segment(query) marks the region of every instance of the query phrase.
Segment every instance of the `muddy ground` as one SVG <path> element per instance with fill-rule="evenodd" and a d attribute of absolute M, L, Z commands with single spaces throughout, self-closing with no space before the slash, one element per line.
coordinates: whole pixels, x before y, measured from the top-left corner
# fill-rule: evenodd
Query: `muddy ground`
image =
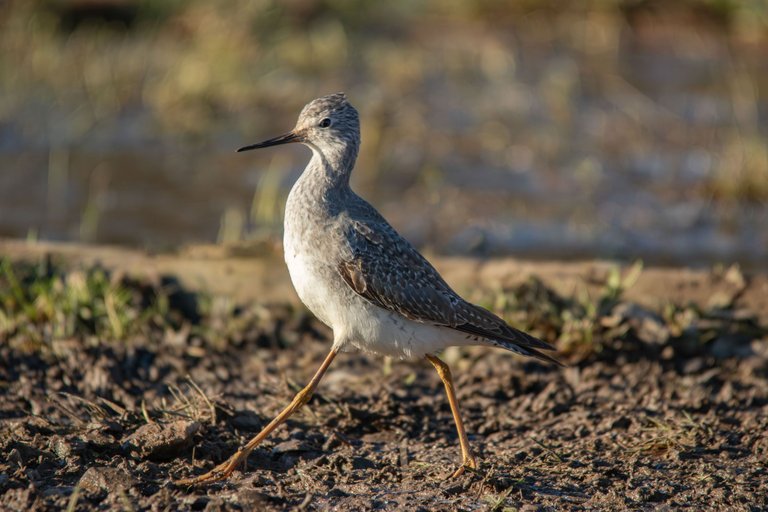
<path fill-rule="evenodd" d="M 754 313 L 723 303 L 712 309 L 647 310 L 623 301 L 619 293 L 606 293 L 591 310 L 582 302 L 559 296 L 535 280 L 504 292 L 508 300 L 491 302 L 496 308 L 548 340 L 559 340 L 568 368 L 555 368 L 493 349 L 450 350 L 445 356 L 453 368 L 463 414 L 480 466 L 479 471 L 448 479 L 460 460 L 458 441 L 442 386 L 432 367 L 422 362 L 392 362 L 356 353 L 339 355 L 312 401 L 250 456 L 247 466 L 228 481 L 197 488 L 175 485 L 174 479 L 201 473 L 227 458 L 236 448 L 258 432 L 311 376 L 329 350 L 329 331 L 301 310 L 286 306 L 237 305 L 174 289 L 157 305 L 169 282 L 138 282 L 112 275 L 126 293 L 131 329 L 106 334 L 84 313 L 67 337 L 51 336 L 53 319 L 28 313 L 11 315 L 22 299 L 6 298 L 0 355 L 0 508 L 7 510 L 392 510 L 655 510 L 659 509 L 762 510 L 768 508 L 768 359 L 766 329 Z M 576 337 L 572 315 L 589 325 Z M 16 273 L 22 287 L 37 279 Z"/>

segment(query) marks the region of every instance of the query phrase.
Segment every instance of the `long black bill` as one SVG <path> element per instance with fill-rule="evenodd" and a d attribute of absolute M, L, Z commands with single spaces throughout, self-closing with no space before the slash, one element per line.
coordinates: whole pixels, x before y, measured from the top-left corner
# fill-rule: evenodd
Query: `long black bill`
<path fill-rule="evenodd" d="M 293 132 L 289 132 L 289 133 L 255 144 L 243 147 L 238 149 L 237 152 L 242 152 L 262 148 L 296 142 L 298 142 L 302 139 L 299 135 Z"/>

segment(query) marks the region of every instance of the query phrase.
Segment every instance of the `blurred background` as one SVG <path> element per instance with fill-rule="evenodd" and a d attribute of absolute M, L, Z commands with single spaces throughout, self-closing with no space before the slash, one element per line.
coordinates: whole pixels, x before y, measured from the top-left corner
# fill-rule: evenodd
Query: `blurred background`
<path fill-rule="evenodd" d="M 363 146 L 352 185 L 418 246 L 441 254 L 512 255 L 529 258 L 640 258 L 652 264 L 695 266 L 736 262 L 748 268 L 768 269 L 768 3 L 764 0 L 597 1 L 405 0 L 389 1 L 315 0 L 229 0 L 225 2 L 166 0 L 0 0 L 0 236 L 121 244 L 161 251 L 199 242 L 234 242 L 280 238 L 284 198 L 309 158 L 309 150 L 298 146 L 237 155 L 234 149 L 290 130 L 301 107 L 315 97 L 343 89 L 361 113 Z"/>

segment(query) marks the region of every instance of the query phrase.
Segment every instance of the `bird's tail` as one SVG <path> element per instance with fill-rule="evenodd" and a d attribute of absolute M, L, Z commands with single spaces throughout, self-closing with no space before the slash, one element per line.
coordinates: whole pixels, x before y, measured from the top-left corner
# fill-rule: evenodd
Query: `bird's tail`
<path fill-rule="evenodd" d="M 506 339 L 488 338 L 487 341 L 494 346 L 499 347 L 524 356 L 531 357 L 563 367 L 566 366 L 556 358 L 541 351 L 541 350 L 556 351 L 555 347 L 524 332 L 514 329 L 515 338 L 514 341 Z"/>

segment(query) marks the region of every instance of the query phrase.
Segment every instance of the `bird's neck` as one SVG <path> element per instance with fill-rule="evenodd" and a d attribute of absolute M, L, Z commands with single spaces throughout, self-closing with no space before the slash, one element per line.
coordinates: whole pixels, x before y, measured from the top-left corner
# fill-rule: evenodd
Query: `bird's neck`
<path fill-rule="evenodd" d="M 353 168 L 358 154 L 358 144 L 339 143 L 335 145 L 325 145 L 321 147 L 311 145 L 313 155 L 302 177 L 308 179 L 318 188 L 318 192 L 335 190 L 340 191 L 348 190 L 350 177 Z"/>

